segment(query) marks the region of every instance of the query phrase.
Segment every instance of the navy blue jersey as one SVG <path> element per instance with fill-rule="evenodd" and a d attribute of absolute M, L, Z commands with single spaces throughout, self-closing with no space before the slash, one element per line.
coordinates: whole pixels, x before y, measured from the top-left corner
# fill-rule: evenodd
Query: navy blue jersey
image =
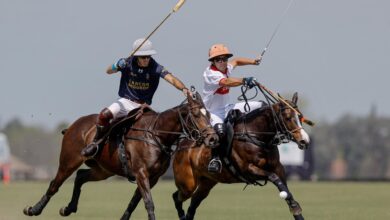
<path fill-rule="evenodd" d="M 164 67 L 159 64 L 151 57 L 148 67 L 142 68 L 138 66 L 136 58 L 132 57 L 126 59 L 126 68 L 120 69 L 121 73 L 121 77 L 119 91 L 118 93 L 121 98 L 127 98 L 131 100 L 140 102 L 144 102 L 150 105 L 154 94 L 157 89 L 159 82 L 160 77 L 163 78 L 169 73 Z"/>

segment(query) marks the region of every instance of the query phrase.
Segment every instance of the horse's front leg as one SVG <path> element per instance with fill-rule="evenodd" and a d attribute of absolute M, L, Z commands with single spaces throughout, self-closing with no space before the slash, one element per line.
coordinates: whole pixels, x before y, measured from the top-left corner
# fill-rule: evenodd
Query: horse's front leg
<path fill-rule="evenodd" d="M 120 219 L 121 220 L 128 220 L 130 219 L 131 215 L 137 206 L 142 197 L 142 196 L 138 187 L 137 187 L 136 191 L 135 191 L 131 200 L 126 210 Z"/>
<path fill-rule="evenodd" d="M 292 193 L 288 189 L 284 170 L 283 166 L 279 163 L 274 170 L 275 173 L 269 172 L 264 170 L 253 164 L 250 164 L 248 168 L 251 173 L 257 176 L 267 177 L 269 181 L 270 181 L 277 187 L 280 192 L 280 194 L 279 194 L 281 198 L 285 199 L 289 207 L 290 211 L 293 215 L 295 220 L 304 220 L 303 216 L 302 215 L 302 210 L 298 202 L 294 200 Z"/>
<path fill-rule="evenodd" d="M 268 175 L 268 179 L 277 187 L 280 192 L 280 197 L 286 201 L 289 207 L 290 211 L 293 215 L 295 220 L 304 220 L 304 219 L 302 215 L 302 209 L 297 201 L 295 201 L 291 192 L 289 191 L 285 177 L 284 170 L 283 166 L 280 163 L 280 165 L 276 170 L 276 171 L 279 175 L 275 173 L 271 173 Z"/>
<path fill-rule="evenodd" d="M 137 187 L 131 200 L 126 210 L 120 220 L 128 220 L 130 219 L 131 215 L 137 206 L 142 197 L 139 187 Z M 158 182 L 158 178 L 153 178 L 155 179 L 150 180 L 151 187 L 152 189 L 157 182 Z"/>
<path fill-rule="evenodd" d="M 151 190 L 150 184 L 148 176 L 148 172 L 147 172 L 146 168 L 141 168 L 136 174 L 136 178 L 139 191 L 141 194 L 144 201 L 145 207 L 148 213 L 148 220 L 155 220 L 154 208 L 154 204 L 152 199 Z"/>
<path fill-rule="evenodd" d="M 188 208 L 186 216 L 186 220 L 193 220 L 196 212 L 196 210 L 204 199 L 208 196 L 210 191 L 210 190 L 218 183 L 210 179 L 202 178 L 204 179 L 199 180 L 199 184 L 196 190 L 192 196 L 190 205 Z"/>

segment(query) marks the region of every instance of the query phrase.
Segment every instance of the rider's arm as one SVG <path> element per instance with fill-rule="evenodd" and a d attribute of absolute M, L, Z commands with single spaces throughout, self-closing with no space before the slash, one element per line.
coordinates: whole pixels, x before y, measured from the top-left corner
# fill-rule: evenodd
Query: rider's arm
<path fill-rule="evenodd" d="M 259 58 L 254 59 L 238 57 L 239 58 L 235 58 L 228 62 L 233 66 L 233 68 L 237 66 L 252 65 L 259 65 L 260 61 L 261 61 L 261 57 Z"/>
<path fill-rule="evenodd" d="M 107 74 L 111 74 L 116 73 L 122 69 L 124 69 L 126 66 L 127 65 L 126 60 L 125 58 L 122 58 L 117 61 L 117 62 L 113 64 L 108 67 L 107 66 L 106 72 Z"/>
<path fill-rule="evenodd" d="M 119 70 L 115 68 L 113 70 L 113 66 L 116 64 L 114 64 L 110 65 L 108 68 L 107 66 L 106 73 L 109 74 L 117 73 Z"/>
<path fill-rule="evenodd" d="M 234 87 L 238 86 L 243 85 L 243 78 L 229 77 L 230 78 L 225 78 L 220 80 L 219 83 L 220 86 L 233 87 Z"/>
<path fill-rule="evenodd" d="M 164 79 L 178 89 L 184 92 L 185 94 L 187 89 L 186 87 L 180 80 L 171 74 L 169 73 L 164 76 Z"/>

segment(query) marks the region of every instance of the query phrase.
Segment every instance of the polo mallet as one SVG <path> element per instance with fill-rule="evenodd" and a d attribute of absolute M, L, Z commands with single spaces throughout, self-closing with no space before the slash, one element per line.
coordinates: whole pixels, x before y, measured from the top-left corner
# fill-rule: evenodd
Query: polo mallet
<path fill-rule="evenodd" d="M 278 31 L 281 24 L 285 18 L 285 15 L 286 17 L 288 11 L 292 4 L 292 2 L 295 0 L 290 0 L 289 4 L 286 8 L 281 18 L 272 35 L 266 46 L 263 50 L 260 56 L 260 58 L 263 58 L 264 55 L 271 43 L 274 37 Z M 260 64 L 261 62 L 263 60 L 260 60 Z"/>
<path fill-rule="evenodd" d="M 297 115 L 301 115 L 301 113 L 299 112 L 294 108 L 287 102 L 286 103 L 285 99 L 278 94 L 275 93 L 264 86 L 257 82 L 255 82 L 257 86 L 264 90 L 265 91 L 274 98 L 274 99 L 279 101 L 283 103 L 289 108 L 293 110 Z M 302 117 L 301 121 L 305 123 L 310 126 L 314 126 L 315 124 L 314 122 L 304 117 Z"/>
<path fill-rule="evenodd" d="M 185 0 L 179 0 L 179 1 L 172 10 L 165 18 L 144 40 L 130 55 L 130 57 L 134 55 L 143 45 L 157 30 L 173 13 L 178 11 L 185 2 Z"/>

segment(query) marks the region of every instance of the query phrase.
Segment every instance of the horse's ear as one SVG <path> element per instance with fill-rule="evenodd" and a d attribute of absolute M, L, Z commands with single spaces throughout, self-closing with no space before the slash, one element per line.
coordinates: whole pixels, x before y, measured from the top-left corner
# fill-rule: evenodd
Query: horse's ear
<path fill-rule="evenodd" d="M 198 96 L 198 93 L 193 85 L 190 87 L 191 95 L 192 93 L 192 98 L 193 100 L 197 100 Z"/>
<path fill-rule="evenodd" d="M 201 101 L 202 100 L 201 96 L 197 91 L 195 94 L 196 98 L 196 100 Z"/>
<path fill-rule="evenodd" d="M 188 90 L 186 94 L 186 95 L 188 103 L 192 104 L 194 99 L 193 98 L 193 94 L 191 94 Z"/>
<path fill-rule="evenodd" d="M 296 106 L 297 105 L 298 99 L 298 94 L 299 93 L 295 92 L 292 99 L 292 104 L 293 102 Z"/>

